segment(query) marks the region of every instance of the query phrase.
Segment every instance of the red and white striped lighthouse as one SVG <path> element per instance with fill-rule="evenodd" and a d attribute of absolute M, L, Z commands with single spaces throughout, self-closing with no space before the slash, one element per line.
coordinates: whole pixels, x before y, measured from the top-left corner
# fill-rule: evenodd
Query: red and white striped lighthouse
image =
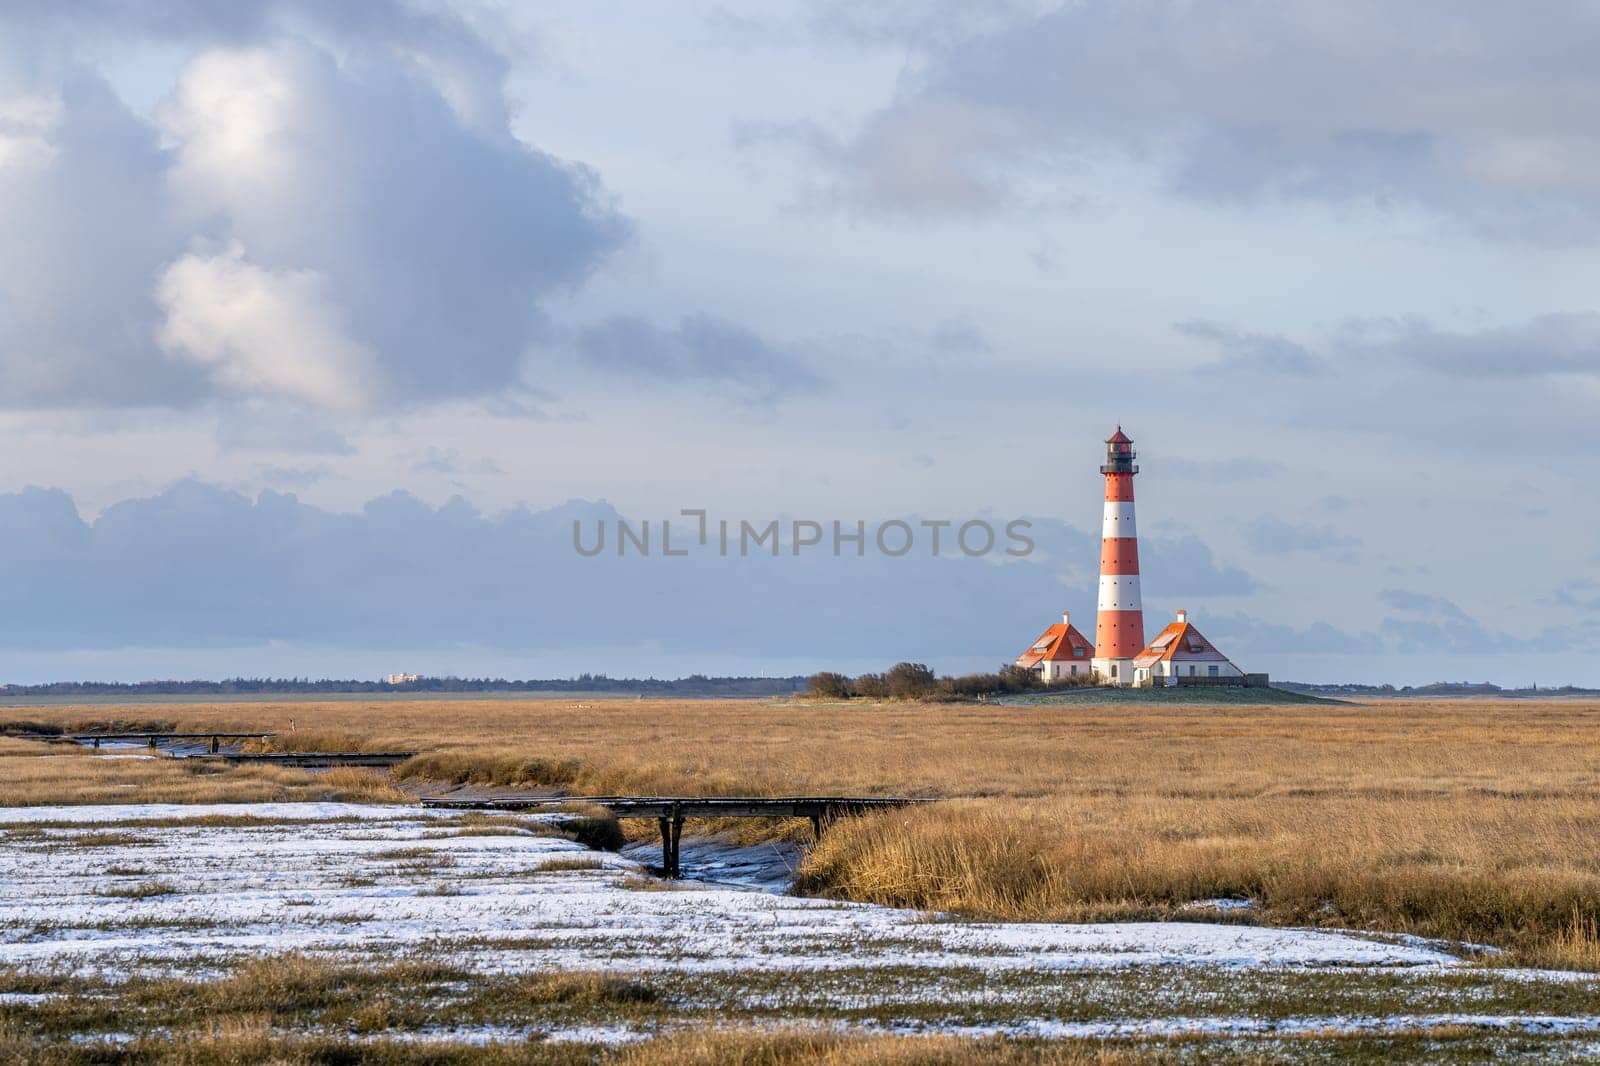
<path fill-rule="evenodd" d="M 1102 529 L 1102 540 L 1095 647 L 1092 667 L 1106 683 L 1126 685 L 1134 682 L 1133 659 L 1144 649 L 1144 640 L 1134 505 L 1133 478 L 1138 471 L 1132 440 L 1119 427 L 1107 441 L 1107 461 L 1101 468 L 1106 484 Z"/>

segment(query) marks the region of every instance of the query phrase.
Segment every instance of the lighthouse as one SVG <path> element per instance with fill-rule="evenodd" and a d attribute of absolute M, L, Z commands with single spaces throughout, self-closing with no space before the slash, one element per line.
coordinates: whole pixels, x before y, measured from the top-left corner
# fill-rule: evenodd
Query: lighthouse
<path fill-rule="evenodd" d="M 1145 648 L 1134 508 L 1133 476 L 1138 472 L 1132 440 L 1119 427 L 1107 441 L 1106 463 L 1101 467 L 1106 487 L 1103 516 L 1096 630 L 1092 668 L 1105 683 L 1127 685 L 1135 681 L 1133 660 Z"/>

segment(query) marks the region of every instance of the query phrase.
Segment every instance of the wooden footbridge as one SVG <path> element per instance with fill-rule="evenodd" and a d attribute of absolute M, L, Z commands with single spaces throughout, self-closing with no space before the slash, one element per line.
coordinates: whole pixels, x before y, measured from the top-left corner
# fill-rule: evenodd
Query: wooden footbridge
<path fill-rule="evenodd" d="M 839 818 L 933 802 L 937 800 L 905 797 L 755 797 L 531 796 L 474 799 L 455 799 L 447 797 L 425 797 L 420 801 L 425 808 L 440 809 L 555 813 L 579 804 L 603 808 L 616 818 L 655 818 L 661 833 L 664 875 L 672 879 L 680 876 L 680 838 L 686 818 L 809 818 L 815 838 L 820 837 L 827 825 Z"/>
<path fill-rule="evenodd" d="M 16 739 L 50 742 L 70 742 L 89 745 L 98 749 L 103 741 L 132 741 L 145 740 L 150 749 L 158 748 L 158 741 L 209 740 L 210 751 L 217 754 L 222 740 L 262 739 L 276 737 L 276 732 L 108 732 L 101 733 L 43 734 L 16 734 Z"/>
<path fill-rule="evenodd" d="M 187 761 L 206 763 L 220 762 L 229 765 L 282 765 L 302 768 L 363 767 L 393 767 L 415 756 L 417 751 L 357 752 L 296 752 L 230 753 L 190 756 Z"/>
<path fill-rule="evenodd" d="M 209 741 L 209 754 L 179 755 L 187 760 L 204 763 L 285 765 L 302 768 L 361 767 L 392 767 L 416 755 L 416 751 L 356 752 L 258 752 L 222 751 L 222 742 L 272 738 L 279 735 L 273 732 L 178 732 L 134 731 L 49 734 L 16 734 L 14 739 L 81 744 L 100 749 L 103 742 L 145 741 L 149 749 L 158 751 L 162 742 Z"/>

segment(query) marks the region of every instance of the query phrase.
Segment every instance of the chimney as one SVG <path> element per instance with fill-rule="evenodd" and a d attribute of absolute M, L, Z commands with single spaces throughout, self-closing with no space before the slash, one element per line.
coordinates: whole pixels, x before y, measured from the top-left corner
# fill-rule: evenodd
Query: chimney
<path fill-rule="evenodd" d="M 1062 611 L 1062 621 L 1064 625 L 1070 625 L 1070 612 L 1066 611 Z"/>
<path fill-rule="evenodd" d="M 1178 609 L 1176 616 L 1177 622 L 1184 623 L 1187 621 L 1187 612 L 1183 609 Z"/>

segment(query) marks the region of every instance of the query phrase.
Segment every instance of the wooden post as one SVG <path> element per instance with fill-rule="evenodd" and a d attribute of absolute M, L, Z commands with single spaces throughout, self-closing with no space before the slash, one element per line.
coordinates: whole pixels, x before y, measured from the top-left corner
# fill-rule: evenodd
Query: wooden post
<path fill-rule="evenodd" d="M 672 845 L 672 855 L 670 876 L 674 879 L 678 879 L 681 875 L 681 835 L 684 822 L 684 818 L 675 809 L 671 827 Z"/>
<path fill-rule="evenodd" d="M 213 735 L 210 741 L 210 752 L 213 754 L 217 754 L 219 750 L 219 736 Z"/>
<path fill-rule="evenodd" d="M 100 747 L 100 738 L 96 736 L 93 740 L 93 748 L 97 751 Z"/>
<path fill-rule="evenodd" d="M 667 877 L 676 877 L 673 860 L 671 823 L 668 818 L 662 817 L 657 820 L 662 839 L 662 865 L 663 875 Z"/>
<path fill-rule="evenodd" d="M 813 831 L 813 843 L 820 841 L 823 832 L 824 822 L 822 815 L 818 814 L 813 814 L 810 818 L 811 824 Z"/>
<path fill-rule="evenodd" d="M 157 739 L 154 734 L 150 734 L 148 738 L 148 747 L 153 750 L 157 748 Z"/>

